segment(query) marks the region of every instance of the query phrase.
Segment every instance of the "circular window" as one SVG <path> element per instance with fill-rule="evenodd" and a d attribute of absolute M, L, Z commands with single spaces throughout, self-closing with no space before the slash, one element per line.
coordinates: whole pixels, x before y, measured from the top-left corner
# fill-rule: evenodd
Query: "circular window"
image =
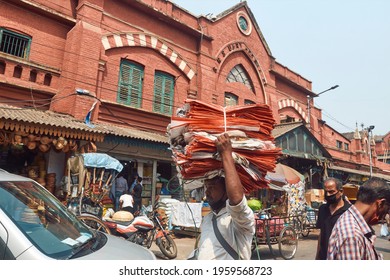
<path fill-rule="evenodd" d="M 248 35 L 251 33 L 252 27 L 251 23 L 248 16 L 243 12 L 239 12 L 238 14 L 237 12 L 237 24 L 239 29 L 244 35 Z"/>
<path fill-rule="evenodd" d="M 248 29 L 248 23 L 246 19 L 242 16 L 240 16 L 239 19 L 239 23 L 240 27 L 243 31 L 247 31 Z"/>

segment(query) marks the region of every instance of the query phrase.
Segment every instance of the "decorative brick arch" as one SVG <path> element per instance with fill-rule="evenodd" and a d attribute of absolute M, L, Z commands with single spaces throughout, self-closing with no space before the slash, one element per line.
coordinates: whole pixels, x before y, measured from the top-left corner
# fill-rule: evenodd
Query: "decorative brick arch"
<path fill-rule="evenodd" d="M 119 34 L 110 34 L 102 36 L 102 43 L 105 50 L 108 50 L 112 48 L 127 47 L 144 47 L 153 49 L 159 52 L 168 59 L 180 69 L 187 77 L 190 81 L 194 77 L 195 73 L 193 69 L 189 65 L 181 56 L 170 47 L 158 38 L 152 35 L 143 33 L 123 33 Z"/>
<path fill-rule="evenodd" d="M 268 97 L 264 87 L 267 83 L 267 80 L 261 65 L 254 52 L 247 46 L 245 42 L 239 41 L 233 41 L 228 43 L 221 48 L 216 55 L 216 61 L 218 65 L 212 68 L 215 73 L 219 73 L 222 66 L 230 54 L 237 52 L 242 52 L 246 54 L 250 62 L 254 67 L 260 82 L 260 86 L 261 86 L 266 104 L 268 104 Z"/>
<path fill-rule="evenodd" d="M 295 100 L 291 99 L 285 99 L 278 101 L 278 105 L 279 109 L 280 110 L 284 108 L 290 107 L 294 108 L 306 123 L 309 121 L 307 115 L 305 111 Z"/>

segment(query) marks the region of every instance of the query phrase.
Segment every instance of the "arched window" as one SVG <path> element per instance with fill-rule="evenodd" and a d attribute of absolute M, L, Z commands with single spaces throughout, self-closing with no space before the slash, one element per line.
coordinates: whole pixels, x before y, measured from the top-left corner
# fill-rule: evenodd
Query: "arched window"
<path fill-rule="evenodd" d="M 36 82 L 37 76 L 37 71 L 35 70 L 31 70 L 30 73 L 29 81 L 34 82 Z"/>
<path fill-rule="evenodd" d="M 231 93 L 225 93 L 225 99 L 224 106 L 226 107 L 230 106 L 234 106 L 238 104 L 238 97 L 235 95 Z"/>
<path fill-rule="evenodd" d="M 44 77 L 44 85 L 49 86 L 50 86 L 52 79 L 52 75 L 48 73 L 46 73 Z"/>
<path fill-rule="evenodd" d="M 247 99 L 245 99 L 244 102 L 245 105 L 257 104 L 253 101 L 248 99 Z"/>
<path fill-rule="evenodd" d="M 0 74 L 4 74 L 5 72 L 6 67 L 6 63 L 4 61 L 0 61 Z"/>
<path fill-rule="evenodd" d="M 13 77 L 17 78 L 21 78 L 23 70 L 23 68 L 19 65 L 18 65 L 14 67 Z"/>
<path fill-rule="evenodd" d="M 247 72 L 241 64 L 238 64 L 231 70 L 227 77 L 226 81 L 229 82 L 238 82 L 243 84 L 247 87 L 252 91 L 253 91 L 253 84 Z"/>

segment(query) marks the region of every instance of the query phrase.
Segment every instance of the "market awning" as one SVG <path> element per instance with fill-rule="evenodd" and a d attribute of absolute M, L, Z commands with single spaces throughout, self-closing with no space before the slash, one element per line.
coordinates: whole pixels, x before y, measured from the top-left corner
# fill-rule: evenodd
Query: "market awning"
<path fill-rule="evenodd" d="M 50 111 L 42 111 L 31 108 L 20 108 L 4 104 L 0 104 L 0 129 L 4 129 L 17 132 L 19 131 L 36 134 L 43 134 L 53 136 L 86 140 L 103 141 L 105 132 L 104 129 L 97 127 L 90 127 L 82 121 L 78 120 L 71 116 Z"/>
<path fill-rule="evenodd" d="M 0 104 L 0 129 L 3 129 L 17 132 L 18 131 L 35 134 L 44 134 L 46 135 L 85 140 L 90 140 L 102 142 L 108 138 L 109 141 L 120 142 L 124 142 L 134 140 L 139 142 L 148 141 L 152 143 L 162 145 L 165 150 L 168 144 L 168 140 L 167 136 L 153 132 L 117 126 L 111 124 L 99 123 L 93 123 L 93 125 L 88 125 L 83 121 L 75 118 L 69 115 L 48 111 L 43 111 L 30 108 L 20 108 L 4 104 Z"/>
<path fill-rule="evenodd" d="M 370 175 L 370 173 L 365 171 L 358 170 L 344 167 L 336 166 L 335 165 L 330 167 L 329 168 L 329 169 L 334 170 L 343 171 L 343 172 L 355 174 L 369 177 Z M 373 173 L 372 176 L 375 177 L 384 179 L 388 181 L 390 181 L 390 173 L 389 175 L 378 173 Z"/>

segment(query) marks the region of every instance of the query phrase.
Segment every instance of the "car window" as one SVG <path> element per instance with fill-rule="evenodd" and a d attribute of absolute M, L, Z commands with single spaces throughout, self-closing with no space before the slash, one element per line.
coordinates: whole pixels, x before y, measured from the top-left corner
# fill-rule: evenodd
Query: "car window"
<path fill-rule="evenodd" d="M 18 182 L 0 182 L 0 207 L 25 235 L 41 252 L 50 257 L 58 259 L 64 259 L 71 255 L 73 249 L 93 237 L 94 233 L 82 223 L 72 214 L 48 191 L 32 181 L 22 181 Z"/>
<path fill-rule="evenodd" d="M 8 239 L 8 234 L 6 230 L 2 224 L 0 222 L 0 260 L 15 260 L 15 258 L 11 252 L 10 251 L 7 245 Z"/>

